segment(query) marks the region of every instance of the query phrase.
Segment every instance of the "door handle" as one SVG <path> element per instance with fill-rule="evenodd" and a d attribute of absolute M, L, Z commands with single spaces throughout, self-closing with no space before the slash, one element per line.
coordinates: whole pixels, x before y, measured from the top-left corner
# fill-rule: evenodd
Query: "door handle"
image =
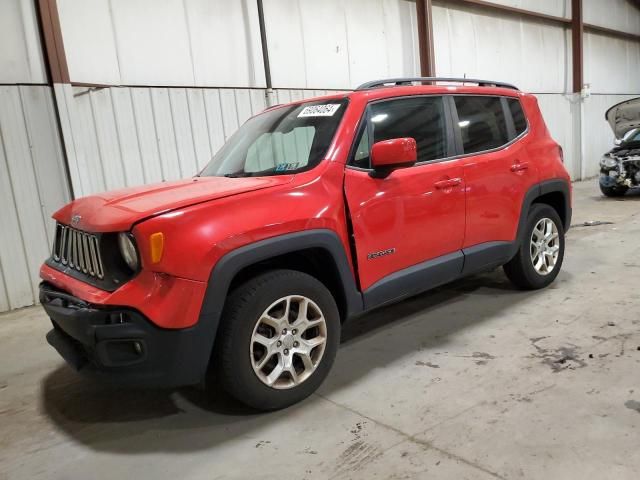
<path fill-rule="evenodd" d="M 454 187 L 459 185 L 463 182 L 461 178 L 451 178 L 453 179 L 442 180 L 437 182 L 436 181 L 434 185 L 436 189 L 445 189 Z"/>
<path fill-rule="evenodd" d="M 526 170 L 530 167 L 529 166 L 528 162 L 521 162 L 523 163 L 519 163 L 513 164 L 510 168 L 510 169 L 512 172 L 516 172 Z"/>

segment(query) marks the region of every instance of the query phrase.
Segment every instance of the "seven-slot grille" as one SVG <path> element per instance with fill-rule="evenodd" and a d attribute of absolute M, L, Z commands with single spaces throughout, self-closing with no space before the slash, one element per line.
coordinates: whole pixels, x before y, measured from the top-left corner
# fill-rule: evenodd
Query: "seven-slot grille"
<path fill-rule="evenodd" d="M 93 277 L 103 279 L 104 275 L 104 271 L 99 248 L 99 240 L 96 235 L 87 233 L 61 224 L 57 224 L 54 244 L 53 249 L 53 259 L 78 271 Z"/>

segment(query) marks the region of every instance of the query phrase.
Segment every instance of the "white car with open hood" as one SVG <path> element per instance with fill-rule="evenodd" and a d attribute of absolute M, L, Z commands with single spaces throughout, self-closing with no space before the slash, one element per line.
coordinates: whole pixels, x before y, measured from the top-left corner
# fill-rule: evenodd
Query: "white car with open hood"
<path fill-rule="evenodd" d="M 610 125 L 616 138 L 616 146 L 610 151 L 604 155 L 600 162 L 600 172 L 599 183 L 602 193 L 607 196 L 623 196 L 629 188 L 640 186 L 640 96 L 617 104 L 608 109 L 605 115 L 606 119 Z"/>

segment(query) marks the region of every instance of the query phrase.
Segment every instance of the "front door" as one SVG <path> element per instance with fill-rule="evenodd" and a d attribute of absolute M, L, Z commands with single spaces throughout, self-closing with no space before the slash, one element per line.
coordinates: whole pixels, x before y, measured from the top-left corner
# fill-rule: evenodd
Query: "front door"
<path fill-rule="evenodd" d="M 462 166 L 457 159 L 445 160 L 453 153 L 448 116 L 442 96 L 413 96 L 375 102 L 369 105 L 366 116 L 367 120 L 356 140 L 357 144 L 345 174 L 345 192 L 353 228 L 361 290 L 365 292 L 373 286 L 401 279 L 402 275 L 415 273 L 423 263 L 431 260 L 446 259 L 448 254 L 454 254 L 461 268 L 461 252 L 465 223 L 465 198 Z M 383 179 L 370 176 L 369 152 L 373 143 L 398 137 L 411 137 L 416 139 L 418 162 L 415 166 L 396 170 Z"/>

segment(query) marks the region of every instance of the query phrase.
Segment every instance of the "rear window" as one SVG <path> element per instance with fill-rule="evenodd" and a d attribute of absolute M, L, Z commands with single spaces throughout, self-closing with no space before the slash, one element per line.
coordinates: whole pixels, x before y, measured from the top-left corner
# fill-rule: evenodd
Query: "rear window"
<path fill-rule="evenodd" d="M 500 98 L 487 96 L 453 96 L 457 111 L 459 126 L 461 131 L 464 153 L 466 154 L 494 149 L 505 145 L 509 140 L 507 132 L 506 121 Z"/>
<path fill-rule="evenodd" d="M 514 124 L 516 135 L 517 136 L 524 132 L 527 128 L 527 124 L 525 116 L 519 100 L 517 99 L 507 99 L 508 104 L 509 108 Z"/>

